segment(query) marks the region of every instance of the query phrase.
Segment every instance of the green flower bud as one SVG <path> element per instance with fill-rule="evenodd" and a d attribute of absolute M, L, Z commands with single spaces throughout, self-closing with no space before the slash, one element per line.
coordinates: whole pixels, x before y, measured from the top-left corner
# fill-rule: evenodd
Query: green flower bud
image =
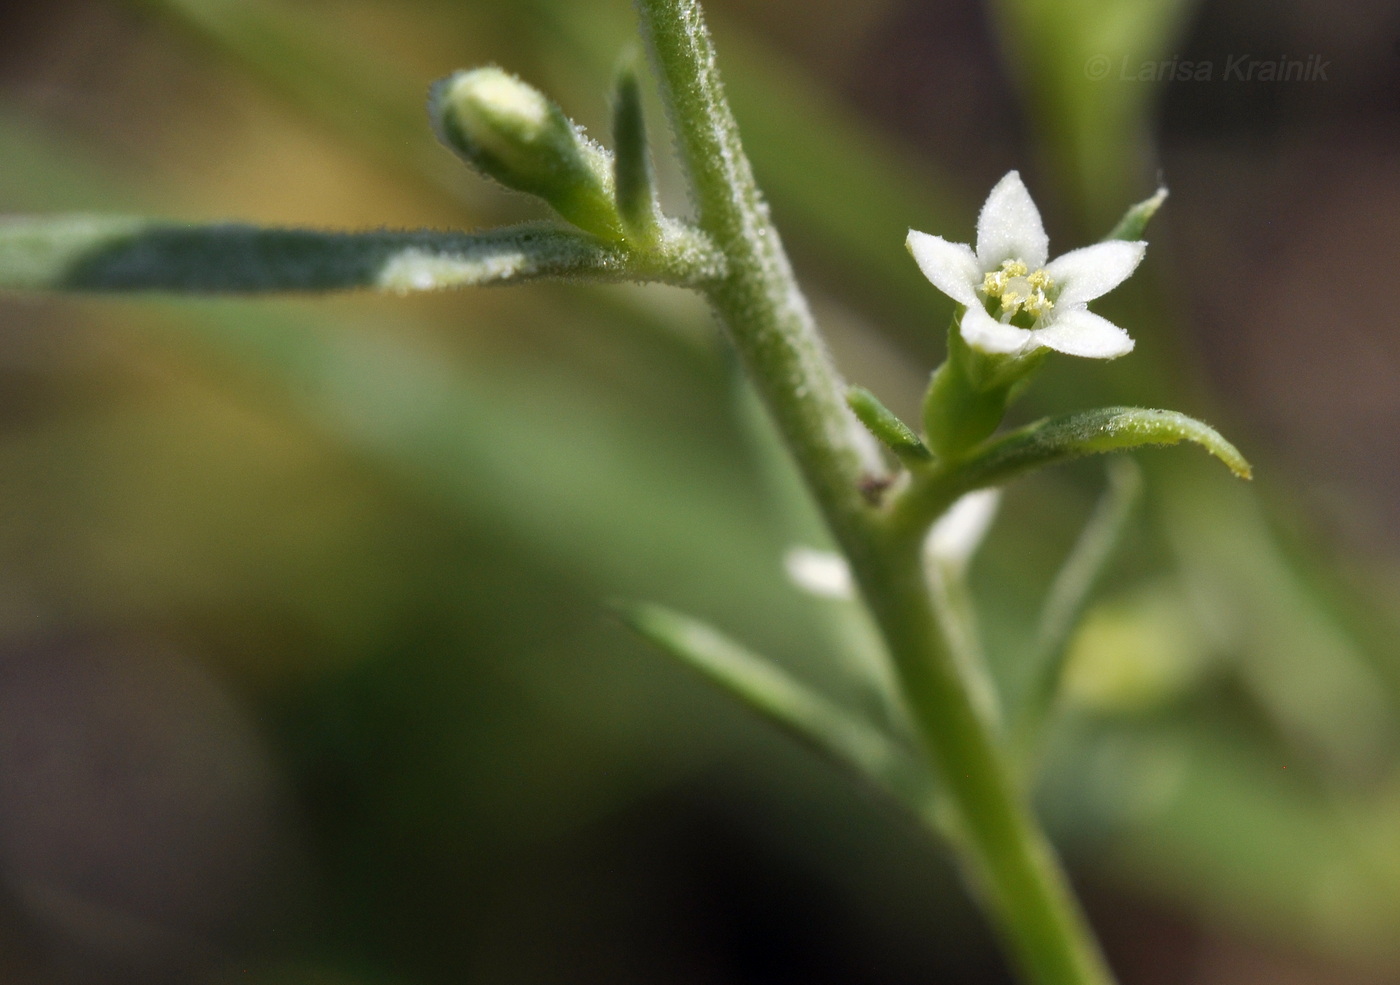
<path fill-rule="evenodd" d="M 583 229 L 606 238 L 621 238 L 622 227 L 613 198 L 611 156 L 588 140 L 558 106 L 533 87 L 496 67 L 485 67 L 455 74 L 433 85 L 429 106 L 434 125 L 442 142 L 480 172 L 507 187 L 543 198 L 563 217 Z"/>

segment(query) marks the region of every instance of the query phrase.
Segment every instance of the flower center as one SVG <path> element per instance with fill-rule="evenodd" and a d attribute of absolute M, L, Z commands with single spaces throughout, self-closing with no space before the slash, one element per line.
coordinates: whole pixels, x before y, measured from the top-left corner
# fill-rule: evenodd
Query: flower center
<path fill-rule="evenodd" d="M 989 302 L 988 313 L 1004 322 L 1028 328 L 1049 314 L 1054 309 L 1054 303 L 1047 295 L 1055 286 L 1043 268 L 1030 272 L 1026 264 L 1019 260 L 1004 260 L 999 270 L 986 273 L 980 289 Z"/>

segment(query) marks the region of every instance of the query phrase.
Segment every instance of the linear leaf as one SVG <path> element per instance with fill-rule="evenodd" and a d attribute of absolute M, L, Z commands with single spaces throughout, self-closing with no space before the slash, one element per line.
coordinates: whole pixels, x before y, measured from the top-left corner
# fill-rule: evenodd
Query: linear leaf
<path fill-rule="evenodd" d="M 1149 446 L 1175 444 L 1184 440 L 1197 443 L 1219 459 L 1238 477 L 1248 479 L 1252 477 L 1251 467 L 1237 449 L 1210 426 L 1174 411 L 1121 407 L 1109 407 L 1039 421 L 1011 433 L 958 464 L 953 483 L 959 492 L 1001 484 L 1022 474 L 1089 455 Z"/>
<path fill-rule="evenodd" d="M 653 604 L 625 604 L 617 609 L 629 626 L 776 725 L 838 765 L 865 778 L 923 818 L 929 818 L 935 802 L 934 782 L 928 770 L 912 755 L 876 728 L 852 715 L 773 665 L 702 622 Z"/>
<path fill-rule="evenodd" d="M 649 149 L 635 59 L 629 55 L 624 61 L 615 82 L 613 101 L 614 185 L 618 210 L 629 234 L 645 242 L 656 235 L 659 223 L 654 174 Z"/>
<path fill-rule="evenodd" d="M 919 436 L 882 403 L 868 389 L 852 385 L 847 391 L 847 403 L 865 427 L 906 465 L 925 464 L 933 460 L 932 454 Z"/>
<path fill-rule="evenodd" d="M 0 288 L 105 292 L 146 291 L 223 294 L 374 289 L 401 293 L 549 278 L 646 281 L 692 284 L 714 274 L 718 266 L 700 237 L 677 232 L 674 249 L 640 252 L 575 231 L 541 224 L 520 225 L 478 233 L 414 231 L 330 232 L 233 224 L 187 224 L 136 218 L 89 216 L 0 218 Z"/>

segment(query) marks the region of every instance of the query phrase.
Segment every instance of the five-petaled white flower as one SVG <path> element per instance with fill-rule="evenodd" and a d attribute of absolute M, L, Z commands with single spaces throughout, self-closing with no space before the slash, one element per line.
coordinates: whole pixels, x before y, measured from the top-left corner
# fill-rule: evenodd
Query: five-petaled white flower
<path fill-rule="evenodd" d="M 905 243 L 924 274 L 933 284 L 967 309 L 960 322 L 961 337 L 973 348 L 989 353 L 1019 355 L 1045 347 L 1076 356 L 1110 359 L 1129 353 L 1135 344 L 1123 329 L 1086 309 L 1087 303 L 1113 289 L 1130 275 L 1144 256 L 1145 242 L 1107 241 L 1072 251 L 1048 263 L 1048 241 L 1039 212 L 1017 172 L 1012 170 L 994 186 L 978 217 L 976 249 L 935 236 L 911 230 Z"/>

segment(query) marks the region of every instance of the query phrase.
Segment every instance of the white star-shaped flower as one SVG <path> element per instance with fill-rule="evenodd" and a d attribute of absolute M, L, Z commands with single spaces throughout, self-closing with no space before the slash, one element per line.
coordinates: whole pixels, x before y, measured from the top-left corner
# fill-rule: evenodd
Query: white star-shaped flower
<path fill-rule="evenodd" d="M 1116 287 L 1132 273 L 1145 254 L 1145 242 L 1107 241 L 1072 251 L 1048 263 L 1048 241 L 1039 212 L 1017 171 L 1010 171 L 992 190 L 978 217 L 976 249 L 911 229 L 905 243 L 924 274 L 935 286 L 967 309 L 960 320 L 960 334 L 971 347 L 987 353 L 1019 355 L 1044 347 L 1075 356 L 1109 359 L 1129 353 L 1135 344 L 1123 329 L 1087 310 L 1087 303 Z"/>

